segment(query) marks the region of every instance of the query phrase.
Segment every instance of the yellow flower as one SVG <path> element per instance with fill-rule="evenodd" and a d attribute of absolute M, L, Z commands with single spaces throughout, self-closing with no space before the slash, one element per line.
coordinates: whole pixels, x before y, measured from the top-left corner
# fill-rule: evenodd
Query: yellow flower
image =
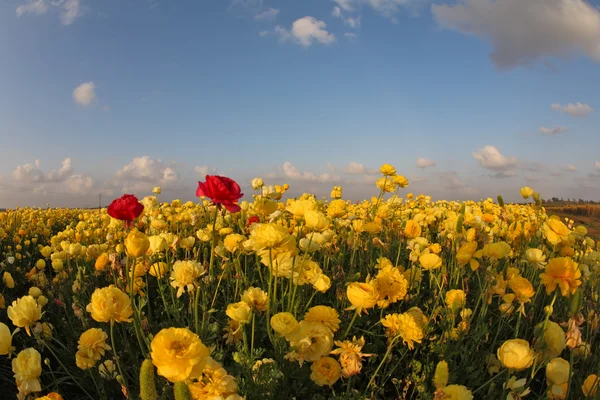
<path fill-rule="evenodd" d="M 51 256 L 52 250 L 50 246 L 44 246 L 40 251 L 43 257 L 47 258 Z"/>
<path fill-rule="evenodd" d="M 533 362 L 535 354 L 527 341 L 520 339 L 506 340 L 497 351 L 497 356 L 504 367 L 519 371 L 530 367 Z"/>
<path fill-rule="evenodd" d="M 184 238 L 179 241 L 179 247 L 183 249 L 189 251 L 193 248 L 196 239 L 192 236 L 189 237 L 185 238 Z"/>
<path fill-rule="evenodd" d="M 546 290 L 548 294 L 552 293 L 556 289 L 557 285 L 560 289 L 562 295 L 566 297 L 570 294 L 574 294 L 581 282 L 579 279 L 581 276 L 581 272 L 578 267 L 578 264 L 574 262 L 571 258 L 565 257 L 551 258 L 545 268 L 545 271 L 539 275 L 542 284 L 546 285 Z"/>
<path fill-rule="evenodd" d="M 94 266 L 96 271 L 104 271 L 109 262 L 109 257 L 107 253 L 103 253 L 98 256 L 98 257 L 95 262 Z"/>
<path fill-rule="evenodd" d="M 342 188 L 338 186 L 334 186 L 333 190 L 330 193 L 330 197 L 333 199 L 338 199 L 342 198 Z"/>
<path fill-rule="evenodd" d="M 31 287 L 28 292 L 28 294 L 36 299 L 42 295 L 43 293 L 41 289 L 37 287 Z"/>
<path fill-rule="evenodd" d="M 133 257 L 140 257 L 146 254 L 150 246 L 150 242 L 147 236 L 136 229 L 132 229 L 124 241 L 128 254 Z"/>
<path fill-rule="evenodd" d="M 525 278 L 520 276 L 512 277 L 508 282 L 509 286 L 516 296 L 518 301 L 521 303 L 525 303 L 529 302 L 531 298 L 536 293 L 531 283 Z"/>
<path fill-rule="evenodd" d="M 317 206 L 316 202 L 312 199 L 289 200 L 287 205 L 286 210 L 291 213 L 295 217 L 303 217 L 306 211 L 311 210 L 315 210 Z"/>
<path fill-rule="evenodd" d="M 423 327 L 420 320 L 419 322 L 416 317 L 415 319 L 414 314 L 408 312 L 400 314 L 389 314 L 381 320 L 382 325 L 386 328 L 386 335 L 390 338 L 394 338 L 398 336 L 403 339 L 403 343 L 407 344 L 409 349 L 414 349 L 414 342 L 421 343 L 424 336 Z"/>
<path fill-rule="evenodd" d="M 149 237 L 148 236 L 149 244 L 148 255 L 153 255 L 164 251 L 168 249 L 168 245 L 167 242 L 164 237 L 158 235 L 154 235 Z"/>
<path fill-rule="evenodd" d="M 555 322 L 548 320 L 543 335 L 542 345 L 540 349 L 547 359 L 558 357 L 562 352 L 566 346 L 566 335 L 560 325 Z M 539 330 L 541 335 L 541 331 L 545 323 L 541 322 L 536 326 L 536 330 Z"/>
<path fill-rule="evenodd" d="M 385 176 L 384 177 L 378 178 L 376 182 L 376 186 L 380 189 L 385 192 L 394 192 L 396 186 L 392 178 Z"/>
<path fill-rule="evenodd" d="M 41 271 L 45 269 L 46 267 L 46 261 L 43 259 L 38 259 L 36 263 L 36 268 Z"/>
<path fill-rule="evenodd" d="M 483 255 L 489 258 L 496 259 L 501 259 L 507 256 L 511 252 L 511 248 L 509 244 L 505 242 L 499 242 L 497 243 L 490 243 L 485 245 L 482 250 Z"/>
<path fill-rule="evenodd" d="M 329 328 L 332 332 L 336 332 L 339 328 L 340 321 L 337 310 L 327 306 L 319 305 L 310 308 L 304 317 L 304 321 L 315 322 L 320 323 Z"/>
<path fill-rule="evenodd" d="M 90 303 L 86 306 L 86 311 L 90 313 L 93 319 L 98 322 L 132 322 L 131 316 L 133 313 L 129 296 L 113 285 L 102 288 L 96 288 L 92 295 Z"/>
<path fill-rule="evenodd" d="M 29 393 L 42 391 L 39 379 L 42 371 L 41 360 L 41 355 L 35 348 L 28 348 L 18 353 L 17 357 L 12 360 L 12 368 L 18 389 L 21 394 L 25 395 Z"/>
<path fill-rule="evenodd" d="M 440 361 L 436 366 L 434 377 L 434 386 L 438 389 L 444 388 L 448 382 L 448 378 L 449 374 L 448 365 L 446 361 Z"/>
<path fill-rule="evenodd" d="M 462 290 L 449 290 L 446 294 L 445 301 L 447 305 L 454 313 L 465 306 L 466 302 L 466 293 Z"/>
<path fill-rule="evenodd" d="M 106 342 L 108 335 L 101 329 L 95 328 L 91 328 L 81 334 L 78 344 L 78 350 L 76 354 L 76 363 L 78 367 L 85 370 L 93 367 L 98 360 L 103 356 L 106 350 L 111 350 L 111 347 Z"/>
<path fill-rule="evenodd" d="M 206 362 L 209 356 L 209 350 L 202 342 L 198 336 L 186 328 L 166 328 L 157 333 L 154 337 L 151 343 L 151 356 L 153 364 L 157 367 L 157 373 L 172 382 L 179 382 L 199 377 Z"/>
<path fill-rule="evenodd" d="M 150 275 L 160 279 L 161 278 L 166 275 L 169 270 L 169 267 L 167 263 L 160 261 L 162 262 L 157 262 L 151 265 L 149 272 Z"/>
<path fill-rule="evenodd" d="M 12 340 L 12 335 L 8 326 L 4 323 L 0 323 L 0 355 L 7 355 L 11 352 Z"/>
<path fill-rule="evenodd" d="M 251 232 L 249 241 L 253 250 L 257 251 L 265 249 L 272 249 L 276 248 L 290 250 L 295 249 L 295 240 L 289 233 L 288 229 L 285 227 L 274 223 L 262 224 L 254 224 Z"/>
<path fill-rule="evenodd" d="M 241 302 L 233 303 L 228 305 L 226 311 L 226 315 L 233 320 L 242 323 L 247 323 L 251 321 L 252 315 L 252 310 L 248 304 L 243 301 L 239 301 Z"/>
<path fill-rule="evenodd" d="M 253 180 L 252 178 L 251 184 L 254 190 L 257 190 L 264 186 L 264 182 L 262 178 L 254 178 Z"/>
<path fill-rule="evenodd" d="M 358 340 L 354 336 L 352 341 L 346 340 L 342 342 L 340 341 L 335 341 L 334 344 L 339 347 L 329 353 L 339 355 L 339 359 L 342 369 L 342 375 L 346 378 L 359 374 L 362 368 L 362 358 L 372 356 L 372 354 L 365 354 L 361 352 L 365 344 L 365 340 L 363 336 Z"/>
<path fill-rule="evenodd" d="M 268 295 L 265 291 L 260 288 L 250 287 L 243 293 L 242 297 L 242 301 L 246 302 L 252 309 L 259 311 L 266 311 L 268 307 Z"/>
<path fill-rule="evenodd" d="M 160 195 L 161 193 L 161 187 L 159 186 L 157 186 L 153 188 L 152 192 L 155 194 Z"/>
<path fill-rule="evenodd" d="M 208 358 L 200 376 L 197 381 L 188 385 L 191 395 L 192 400 L 218 399 L 235 400 L 243 400 L 237 393 L 238 387 L 233 376 L 228 374 L 221 364 L 210 357 Z"/>
<path fill-rule="evenodd" d="M 549 386 L 556 385 L 561 385 L 567 382 L 569 378 L 570 366 L 569 362 L 561 358 L 555 358 L 550 361 L 546 367 L 546 378 L 548 381 Z"/>
<path fill-rule="evenodd" d="M 239 234 L 228 234 L 224 239 L 223 244 L 226 250 L 232 253 L 243 250 L 243 242 L 246 241 L 246 236 Z"/>
<path fill-rule="evenodd" d="M 290 334 L 295 330 L 296 330 L 299 324 L 298 322 L 292 314 L 288 312 L 281 312 L 272 316 L 270 320 L 270 325 L 273 330 L 278 334 L 284 337 L 286 337 Z"/>
<path fill-rule="evenodd" d="M 319 386 L 332 386 L 341 376 L 341 367 L 339 363 L 334 358 L 330 357 L 322 357 L 316 361 L 312 363 L 311 368 L 312 372 L 310 376 L 311 380 Z"/>
<path fill-rule="evenodd" d="M 307 210 L 304 215 L 305 223 L 307 227 L 316 231 L 322 231 L 326 229 L 330 225 L 330 221 L 325 215 L 318 211 L 311 210 Z"/>
<path fill-rule="evenodd" d="M 442 265 L 442 260 L 437 254 L 431 253 L 425 253 L 419 257 L 419 264 L 420 262 L 422 268 L 426 270 L 432 270 L 440 268 Z"/>
<path fill-rule="evenodd" d="M 361 309 L 367 309 L 375 307 L 379 299 L 379 295 L 376 289 L 372 284 L 359 282 L 353 282 L 348 285 L 346 293 L 349 300 L 353 308 Z"/>
<path fill-rule="evenodd" d="M 379 295 L 378 306 L 384 308 L 388 307 L 391 304 L 403 299 L 407 295 L 408 283 L 401 271 L 398 268 L 392 267 L 391 264 L 383 266 L 379 271 L 375 279 L 370 283 L 374 286 L 375 290 Z"/>
<path fill-rule="evenodd" d="M 393 182 L 400 188 L 404 188 L 408 186 L 409 182 L 408 181 L 404 176 L 400 175 L 397 175 L 392 177 Z"/>
<path fill-rule="evenodd" d="M 540 269 L 543 269 L 546 264 L 546 257 L 543 253 L 542 250 L 534 248 L 530 248 L 526 250 L 525 254 L 526 260 L 534 266 Z"/>
<path fill-rule="evenodd" d="M 471 391 L 464 386 L 460 385 L 450 385 L 443 388 L 444 396 L 444 400 L 473 400 L 473 396 Z"/>
<path fill-rule="evenodd" d="M 14 288 L 15 284 L 14 280 L 11 274 L 7 271 L 5 271 L 3 275 L 3 281 L 7 288 L 8 287 L 10 289 Z"/>
<path fill-rule="evenodd" d="M 469 241 L 462 245 L 457 252 L 456 257 L 459 265 L 463 266 L 469 263 L 472 270 L 476 270 L 479 266 L 479 262 L 473 258 L 478 246 L 477 242 L 473 241 Z"/>
<path fill-rule="evenodd" d="M 314 289 L 322 293 L 325 293 L 331 286 L 331 281 L 329 277 L 327 275 L 323 274 L 318 274 L 316 279 L 315 279 L 310 282 Z"/>
<path fill-rule="evenodd" d="M 567 226 L 557 219 L 549 218 L 542 227 L 542 231 L 545 237 L 551 245 L 556 245 L 563 241 L 566 241 L 570 233 L 570 231 Z"/>
<path fill-rule="evenodd" d="M 334 218 L 338 218 L 343 216 L 346 214 L 347 210 L 347 206 L 348 206 L 346 202 L 340 199 L 336 199 L 329 203 L 327 210 L 327 215 Z"/>
<path fill-rule="evenodd" d="M 13 301 L 12 305 L 8 307 L 7 312 L 8 316 L 16 327 L 25 328 L 28 335 L 31 336 L 30 328 L 32 324 L 41 318 L 41 307 L 32 296 L 28 295 Z"/>
<path fill-rule="evenodd" d="M 321 323 L 308 321 L 301 321 L 293 332 L 289 334 L 287 338 L 293 351 L 286 356 L 289 360 L 297 360 L 301 364 L 305 361 L 313 362 L 326 355 L 331 351 L 333 343 L 333 331 Z"/>
<path fill-rule="evenodd" d="M 521 196 L 525 199 L 529 198 L 533 193 L 534 192 L 533 189 L 527 186 L 525 186 L 521 188 L 520 191 Z"/>
<path fill-rule="evenodd" d="M 181 296 L 186 289 L 188 292 L 193 290 L 197 279 L 206 272 L 200 263 L 188 260 L 179 260 L 174 263 L 170 278 L 171 282 L 171 286 L 177 289 L 177 299 Z"/>
<path fill-rule="evenodd" d="M 582 390 L 585 396 L 588 397 L 594 397 L 598 392 L 598 388 L 600 385 L 600 378 L 595 374 L 590 374 L 585 380 L 582 386 Z"/>
<path fill-rule="evenodd" d="M 391 165 L 386 163 L 387 164 L 383 164 L 380 168 L 380 171 L 383 175 L 388 176 L 392 176 L 396 174 L 396 172 L 395 168 Z"/>

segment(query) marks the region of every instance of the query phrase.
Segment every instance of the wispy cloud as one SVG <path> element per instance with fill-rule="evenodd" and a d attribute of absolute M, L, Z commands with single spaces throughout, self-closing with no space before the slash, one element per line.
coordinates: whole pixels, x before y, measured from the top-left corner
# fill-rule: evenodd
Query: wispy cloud
<path fill-rule="evenodd" d="M 578 102 L 576 103 L 570 103 L 566 105 L 562 105 L 558 103 L 553 103 L 550 108 L 555 111 L 563 112 L 575 117 L 583 117 L 589 114 L 593 111 L 593 108 L 587 104 Z"/>

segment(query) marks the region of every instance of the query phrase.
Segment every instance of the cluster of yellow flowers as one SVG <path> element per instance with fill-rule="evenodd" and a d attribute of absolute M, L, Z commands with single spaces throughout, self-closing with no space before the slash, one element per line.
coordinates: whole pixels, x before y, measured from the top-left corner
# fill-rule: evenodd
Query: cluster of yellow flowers
<path fill-rule="evenodd" d="M 283 200 L 288 184 L 268 186 L 260 177 L 250 182 L 255 192 L 251 202 L 212 199 L 205 185 L 200 202 L 159 202 L 160 186 L 134 206 L 143 212 L 126 222 L 110 217 L 106 210 L 18 209 L 0 213 L 0 310 L 0 360 L 10 360 L 15 386 L 7 396 L 28 399 L 92 398 L 190 399 L 319 398 L 407 398 L 470 400 L 477 398 L 525 398 L 576 399 L 600 395 L 598 374 L 600 295 L 600 250 L 585 228 L 546 214 L 540 195 L 527 186 L 519 191 L 526 203 L 506 205 L 501 198 L 462 202 L 434 201 L 426 195 L 401 194 L 409 182 L 391 164 L 384 164 L 375 183 L 379 195 L 357 203 L 344 200 L 342 187 L 334 186 L 327 200 L 308 194 Z"/>

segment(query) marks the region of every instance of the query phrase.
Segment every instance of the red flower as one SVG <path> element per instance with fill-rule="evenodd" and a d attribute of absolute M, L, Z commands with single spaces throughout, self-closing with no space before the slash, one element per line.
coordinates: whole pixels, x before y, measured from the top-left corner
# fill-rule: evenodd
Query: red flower
<path fill-rule="evenodd" d="M 249 218 L 248 217 L 247 225 L 245 226 L 250 226 L 254 223 L 258 223 L 260 220 L 258 216 L 253 216 Z"/>
<path fill-rule="evenodd" d="M 112 201 L 107 210 L 108 214 L 113 218 L 125 221 L 132 221 L 140 215 L 145 207 L 138 201 L 137 196 L 126 194 L 121 197 Z"/>
<path fill-rule="evenodd" d="M 198 187 L 196 191 L 196 197 L 204 196 L 210 198 L 214 204 L 222 204 L 230 213 L 239 212 L 241 209 L 237 202 L 243 195 L 239 186 L 235 181 L 227 177 L 206 175 L 206 182 L 198 182 Z"/>

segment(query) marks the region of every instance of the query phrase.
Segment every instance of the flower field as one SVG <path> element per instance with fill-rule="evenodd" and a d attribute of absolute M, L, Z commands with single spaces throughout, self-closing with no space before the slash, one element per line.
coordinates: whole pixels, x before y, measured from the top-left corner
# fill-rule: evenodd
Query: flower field
<path fill-rule="evenodd" d="M 527 187 L 521 188 L 524 204 L 505 204 L 500 197 L 477 202 L 432 201 L 428 196 L 408 194 L 408 181 L 385 163 L 371 198 L 361 202 L 344 201 L 342 187 L 334 187 L 327 200 L 307 194 L 295 199 L 285 199 L 288 186 L 266 186 L 259 177 L 251 182 L 255 192 L 251 202 L 243 201 L 238 183 L 226 177 L 209 176 L 197 186 L 198 202 L 161 202 L 160 187 L 141 199 L 126 194 L 101 210 L 49 209 L 16 209 L 0 213 L 1 274 L 0 323 L 0 388 L 3 398 L 36 399 L 293 399 L 569 399 L 600 398 L 599 378 L 600 251 L 584 227 L 547 215 L 538 193 Z"/>

